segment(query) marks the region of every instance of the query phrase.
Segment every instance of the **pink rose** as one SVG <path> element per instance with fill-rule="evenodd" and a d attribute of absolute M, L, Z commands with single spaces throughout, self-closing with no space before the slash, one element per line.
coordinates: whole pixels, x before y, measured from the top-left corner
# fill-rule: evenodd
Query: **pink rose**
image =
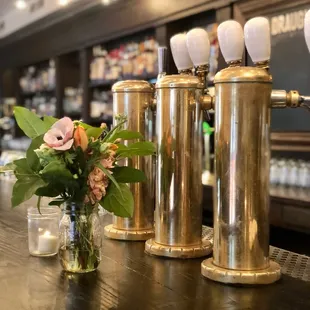
<path fill-rule="evenodd" d="M 67 117 L 64 117 L 53 124 L 50 130 L 45 133 L 44 138 L 44 142 L 50 147 L 56 150 L 65 151 L 71 148 L 73 144 L 74 140 L 73 137 L 74 125 L 71 119 Z"/>

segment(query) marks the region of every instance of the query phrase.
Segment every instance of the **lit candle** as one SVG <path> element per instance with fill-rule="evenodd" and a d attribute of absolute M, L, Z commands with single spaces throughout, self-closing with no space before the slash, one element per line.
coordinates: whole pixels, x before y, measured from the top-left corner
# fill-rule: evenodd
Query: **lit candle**
<path fill-rule="evenodd" d="M 52 234 L 48 231 L 47 230 L 44 234 L 39 236 L 38 243 L 38 252 L 41 254 L 50 254 L 57 253 L 58 249 L 58 242 L 59 238 L 55 236 L 51 235 Z"/>

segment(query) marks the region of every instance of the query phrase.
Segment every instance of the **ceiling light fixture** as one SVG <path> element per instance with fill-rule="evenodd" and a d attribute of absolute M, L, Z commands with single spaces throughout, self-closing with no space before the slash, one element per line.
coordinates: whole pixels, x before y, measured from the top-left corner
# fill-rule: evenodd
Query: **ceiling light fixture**
<path fill-rule="evenodd" d="M 111 0 L 102 0 L 103 5 L 109 5 L 111 2 Z"/>
<path fill-rule="evenodd" d="M 26 4 L 25 0 L 17 0 L 19 1 L 15 1 L 15 5 L 17 9 L 22 10 L 26 8 L 27 6 L 27 2 Z"/>
<path fill-rule="evenodd" d="M 59 5 L 64 6 L 68 5 L 69 1 L 70 0 L 59 0 Z"/>

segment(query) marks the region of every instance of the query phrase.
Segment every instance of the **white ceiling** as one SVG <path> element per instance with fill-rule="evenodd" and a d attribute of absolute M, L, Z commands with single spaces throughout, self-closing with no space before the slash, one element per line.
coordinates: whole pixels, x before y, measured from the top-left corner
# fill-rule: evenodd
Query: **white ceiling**
<path fill-rule="evenodd" d="M 9 12 L 16 9 L 15 6 L 15 1 L 17 0 L 0 0 L 0 16 L 4 16 L 5 15 Z M 31 0 L 24 0 L 27 2 L 31 2 Z"/>

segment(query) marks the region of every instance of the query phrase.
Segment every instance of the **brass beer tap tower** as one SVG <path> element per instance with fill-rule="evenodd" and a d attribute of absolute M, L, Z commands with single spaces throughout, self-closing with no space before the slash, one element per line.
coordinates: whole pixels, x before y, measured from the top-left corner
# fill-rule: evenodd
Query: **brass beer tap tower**
<path fill-rule="evenodd" d="M 145 157 L 135 157 L 118 164 L 121 164 L 143 170 L 148 180 L 144 183 L 136 183 L 129 185 L 134 197 L 134 213 L 132 218 L 124 218 L 113 216 L 113 224 L 106 226 L 104 230 L 105 236 L 112 239 L 134 241 L 145 241 L 154 236 L 154 219 L 155 197 L 155 159 L 151 156 Z M 155 137 L 154 132 L 155 125 L 154 104 L 154 87 L 146 81 L 136 80 L 128 80 L 115 83 L 112 88 L 113 96 L 113 115 L 124 114 L 129 118 L 126 124 L 128 130 L 138 131 L 149 141 L 153 141 Z M 166 65 L 167 47 L 159 47 L 158 52 L 158 80 L 166 75 Z M 113 123 L 117 124 L 115 118 Z"/>
<path fill-rule="evenodd" d="M 309 102 L 308 97 L 300 96 L 297 91 L 272 90 L 272 78 L 269 73 L 270 45 L 270 31 L 268 18 L 258 17 L 250 20 L 245 24 L 243 37 L 243 31 L 240 25 L 235 21 L 227 21 L 218 26 L 218 38 L 223 55 L 229 67 L 219 72 L 215 77 L 215 177 L 214 200 L 214 228 L 213 257 L 202 262 L 202 273 L 205 277 L 219 282 L 235 284 L 268 284 L 276 281 L 281 277 L 280 266 L 269 259 L 269 173 L 270 151 L 270 108 L 307 106 Z M 242 67 L 241 62 L 243 51 L 243 39 L 256 67 Z"/>
<path fill-rule="evenodd" d="M 206 256 L 212 251 L 212 244 L 207 240 L 202 240 L 202 184 L 201 180 L 202 172 L 202 115 L 204 103 L 202 99 L 205 91 L 204 83 L 207 72 L 207 66 L 196 67 L 199 77 L 193 75 L 193 64 L 187 48 L 188 39 L 197 42 L 201 41 L 204 48 L 200 57 L 204 59 L 206 64 L 209 58 L 210 46 L 207 34 L 203 29 L 194 29 L 190 35 L 182 34 L 175 35 L 170 41 L 173 57 L 179 71 L 179 75 L 166 75 L 156 82 L 156 128 L 157 148 L 155 221 L 155 237 L 146 242 L 145 250 L 148 254 L 173 258 L 190 258 Z"/>
<path fill-rule="evenodd" d="M 154 194 L 154 179 L 153 156 L 145 157 L 134 157 L 125 161 L 121 164 L 145 171 L 147 181 L 143 183 L 134 183 L 129 185 L 134 197 L 134 212 L 132 218 L 125 218 L 113 216 L 113 224 L 109 225 L 104 228 L 104 233 L 106 237 L 119 240 L 138 241 L 144 241 L 152 237 L 154 234 L 153 220 L 155 199 Z M 128 120 L 125 125 L 127 130 L 138 131 L 144 136 L 146 140 L 152 141 L 154 135 L 153 128 L 154 118 L 152 110 L 154 89 L 152 85 L 146 81 L 132 80 L 116 82 L 112 87 L 113 97 L 113 115 L 123 114 L 127 116 Z"/>

